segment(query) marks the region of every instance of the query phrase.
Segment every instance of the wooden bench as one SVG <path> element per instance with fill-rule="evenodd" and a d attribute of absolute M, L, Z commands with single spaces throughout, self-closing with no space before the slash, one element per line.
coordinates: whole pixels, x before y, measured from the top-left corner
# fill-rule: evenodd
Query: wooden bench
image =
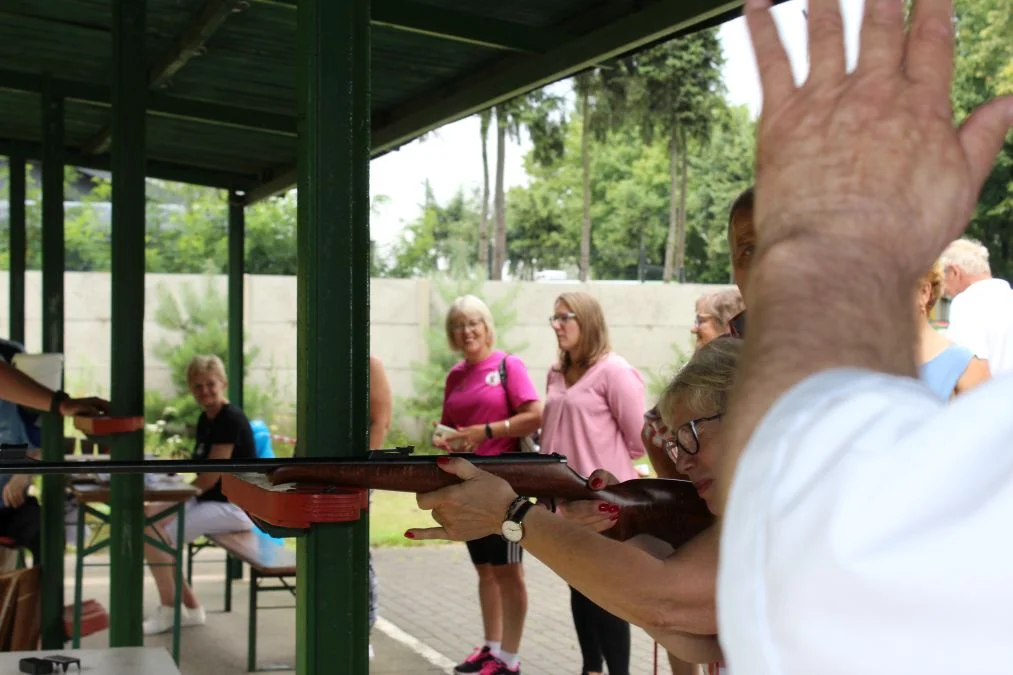
<path fill-rule="evenodd" d="M 280 609 L 294 607 L 290 606 L 281 607 L 275 606 L 260 608 L 258 602 L 259 593 L 274 591 L 288 591 L 295 597 L 296 553 L 252 531 L 234 533 L 206 535 L 207 539 L 226 552 L 226 612 L 231 610 L 231 588 L 234 578 L 235 560 L 250 567 L 249 598 L 248 658 L 247 668 L 248 672 L 260 670 L 291 670 L 291 664 L 273 665 L 258 670 L 256 660 L 257 630 L 257 609 Z M 264 584 L 271 580 L 273 584 Z"/>

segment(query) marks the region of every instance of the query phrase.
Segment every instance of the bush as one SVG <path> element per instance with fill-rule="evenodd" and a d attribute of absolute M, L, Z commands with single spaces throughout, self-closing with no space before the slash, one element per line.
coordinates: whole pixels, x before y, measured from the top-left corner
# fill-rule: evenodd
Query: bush
<path fill-rule="evenodd" d="M 208 273 L 203 290 L 197 291 L 189 283 L 182 286 L 179 300 L 163 286 L 157 290 L 155 321 L 159 327 L 173 334 L 173 338 L 160 340 L 153 349 L 155 356 L 169 367 L 175 393 L 169 397 L 150 391 L 145 393 L 145 418 L 149 425 L 161 423 L 158 433 L 163 443 L 176 436 L 191 438 L 201 411 L 189 392 L 186 376 L 186 368 L 194 356 L 213 354 L 228 363 L 228 305 L 227 296 L 219 292 L 212 275 Z M 244 388 L 244 410 L 251 420 L 269 411 L 275 398 L 271 393 L 247 384 Z M 246 349 L 244 355 L 244 376 L 260 351 L 254 347 Z M 151 431 L 153 444 L 155 430 Z"/>

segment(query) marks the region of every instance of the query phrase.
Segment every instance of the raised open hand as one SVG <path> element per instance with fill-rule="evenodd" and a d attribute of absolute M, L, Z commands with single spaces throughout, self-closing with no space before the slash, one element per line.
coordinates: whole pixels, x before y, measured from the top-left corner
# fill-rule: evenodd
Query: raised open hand
<path fill-rule="evenodd" d="M 954 126 L 950 102 L 954 49 L 952 0 L 916 0 L 910 30 L 905 29 L 904 0 L 866 0 L 858 66 L 852 74 L 847 74 L 839 0 L 809 0 L 810 75 L 803 86 L 797 87 L 766 0 L 747 0 L 746 16 L 753 42 L 765 98 L 758 131 L 756 218 L 761 249 L 783 240 L 806 236 L 818 247 L 840 247 L 857 241 L 865 251 L 877 249 L 904 271 L 919 275 L 966 226 L 981 189 L 1013 119 L 1013 96 L 983 104 L 959 129 Z"/>

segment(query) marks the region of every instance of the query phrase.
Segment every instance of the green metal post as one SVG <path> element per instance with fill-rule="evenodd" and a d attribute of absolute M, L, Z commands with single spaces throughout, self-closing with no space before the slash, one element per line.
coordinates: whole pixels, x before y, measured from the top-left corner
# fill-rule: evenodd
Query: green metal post
<path fill-rule="evenodd" d="M 42 284 L 43 304 L 42 347 L 44 352 L 62 354 L 64 345 L 64 182 L 63 148 L 64 138 L 64 100 L 47 79 L 41 99 L 42 105 L 43 154 L 42 161 Z M 44 475 L 42 481 L 42 581 L 41 640 L 43 649 L 60 649 L 64 643 L 63 609 L 65 533 L 64 526 L 64 477 L 60 475 Z M 42 459 L 49 461 L 61 461 L 64 454 L 63 418 L 47 412 L 42 420 Z"/>
<path fill-rule="evenodd" d="M 144 368 L 143 338 L 145 250 L 145 105 L 147 82 L 145 50 L 145 27 L 146 9 L 144 0 L 114 0 L 112 7 L 113 70 L 112 74 L 111 163 L 112 171 L 111 306 L 111 397 L 114 415 L 139 416 L 143 414 Z M 143 645 L 142 625 L 143 611 L 143 477 L 139 475 L 116 475 L 111 480 L 111 526 L 110 647 Z M 143 460 L 143 434 L 136 432 L 118 439 L 112 444 L 111 453 L 115 460 Z"/>
<path fill-rule="evenodd" d="M 9 172 L 9 254 L 10 258 L 9 275 L 9 339 L 24 345 L 25 317 L 26 223 L 25 214 L 26 185 L 24 156 L 13 154 L 8 158 Z"/>
<path fill-rule="evenodd" d="M 298 245 L 298 421 L 299 453 L 306 456 L 364 456 L 368 447 L 369 198 L 370 106 L 370 0 L 299 0 L 297 53 L 299 118 Z M 314 526 L 306 537 L 298 539 L 297 644 L 297 674 L 306 675 L 329 673 L 368 674 L 368 522 L 365 512 L 358 522 Z"/>
<path fill-rule="evenodd" d="M 244 284 L 245 262 L 245 206 L 243 197 L 232 190 L 229 194 L 228 284 L 228 358 L 229 396 L 230 402 L 239 407 L 243 408 L 244 372 Z"/>

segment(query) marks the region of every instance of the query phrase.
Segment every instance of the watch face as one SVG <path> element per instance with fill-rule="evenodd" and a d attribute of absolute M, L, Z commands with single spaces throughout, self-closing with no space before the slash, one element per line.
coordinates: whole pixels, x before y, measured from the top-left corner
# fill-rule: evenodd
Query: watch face
<path fill-rule="evenodd" d="M 523 536 L 523 528 L 521 524 L 508 519 L 502 523 L 501 529 L 502 535 L 507 541 L 515 543 L 520 542 Z"/>

